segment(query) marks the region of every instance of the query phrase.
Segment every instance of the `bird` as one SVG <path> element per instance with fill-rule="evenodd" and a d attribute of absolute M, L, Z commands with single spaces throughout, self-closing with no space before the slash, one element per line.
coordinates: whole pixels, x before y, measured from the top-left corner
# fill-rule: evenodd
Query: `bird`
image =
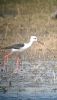
<path fill-rule="evenodd" d="M 6 54 L 4 57 L 4 64 L 5 66 L 8 62 L 8 59 L 11 54 L 12 56 L 12 53 L 19 52 L 19 53 L 22 52 L 30 47 L 31 47 L 31 45 L 35 42 L 37 42 L 37 37 L 35 36 L 31 36 L 30 39 L 30 41 L 26 43 L 23 43 L 15 44 L 2 48 L 2 49 L 6 50 L 10 50 L 10 53 Z M 17 57 L 16 61 L 17 71 L 18 69 L 18 64 L 20 63 L 20 59 L 21 58 Z"/>
<path fill-rule="evenodd" d="M 30 47 L 32 47 L 30 46 L 34 43 L 33 42 L 37 41 L 37 37 L 35 36 L 31 36 L 30 41 L 27 43 L 20 44 L 16 44 L 6 47 L 5 47 L 2 49 L 11 50 L 12 54 L 14 52 L 22 52 Z"/>
<path fill-rule="evenodd" d="M 22 52 L 32 46 L 33 43 L 38 41 L 39 42 L 42 44 L 37 38 L 37 36 L 31 36 L 30 39 L 31 40 L 27 43 L 25 43 L 21 44 L 23 43 L 18 44 L 14 44 L 10 46 L 2 48 L 5 50 L 10 50 L 11 52 L 9 54 L 5 55 L 4 59 L 5 57 L 5 59 L 4 63 L 6 61 L 7 64 L 8 60 L 8 59 L 11 54 L 16 52 L 20 52 L 18 53 Z M 19 57 L 17 57 L 16 63 L 17 67 L 17 71 L 18 69 L 18 65 L 20 61 Z"/>

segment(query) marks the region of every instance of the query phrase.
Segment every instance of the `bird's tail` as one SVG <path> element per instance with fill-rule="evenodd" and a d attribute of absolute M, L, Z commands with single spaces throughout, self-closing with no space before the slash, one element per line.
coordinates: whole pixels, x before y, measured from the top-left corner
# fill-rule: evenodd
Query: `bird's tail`
<path fill-rule="evenodd" d="M 1 47 L 0 48 L 0 52 L 3 51 L 5 50 Z"/>
<path fill-rule="evenodd" d="M 2 47 L 0 47 L 0 52 L 3 52 L 7 50 L 9 48 L 4 47 L 6 48 Z"/>
<path fill-rule="evenodd" d="M 7 47 L 0 47 L 0 51 L 2 51 L 10 48 Z"/>

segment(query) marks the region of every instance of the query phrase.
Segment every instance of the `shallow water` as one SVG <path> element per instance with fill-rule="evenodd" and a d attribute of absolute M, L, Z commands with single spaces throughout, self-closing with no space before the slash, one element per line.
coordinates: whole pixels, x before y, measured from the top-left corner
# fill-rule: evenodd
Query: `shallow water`
<path fill-rule="evenodd" d="M 1 84 L 5 86 L 8 86 L 8 83 L 10 79 L 12 83 L 12 87 L 8 87 L 8 89 L 6 93 L 0 92 L 0 100 L 57 100 L 57 61 L 38 61 L 32 62 L 26 61 L 22 61 L 22 65 L 19 65 L 18 68 L 19 68 L 17 72 L 18 73 L 14 73 L 12 72 L 16 69 L 16 65 L 15 62 L 10 60 L 7 65 L 7 69 L 5 73 L 5 70 L 2 74 L 7 77 L 7 82 L 3 79 L 0 84 L 1 86 Z M 1 72 L 0 75 L 1 77 Z"/>

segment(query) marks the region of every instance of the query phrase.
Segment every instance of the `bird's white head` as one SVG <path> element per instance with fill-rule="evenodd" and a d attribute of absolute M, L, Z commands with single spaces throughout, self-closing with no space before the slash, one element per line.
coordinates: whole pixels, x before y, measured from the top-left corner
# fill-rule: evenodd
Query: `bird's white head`
<path fill-rule="evenodd" d="M 33 41 L 37 41 L 37 37 L 35 36 L 31 36 L 30 41 L 35 42 Z"/>

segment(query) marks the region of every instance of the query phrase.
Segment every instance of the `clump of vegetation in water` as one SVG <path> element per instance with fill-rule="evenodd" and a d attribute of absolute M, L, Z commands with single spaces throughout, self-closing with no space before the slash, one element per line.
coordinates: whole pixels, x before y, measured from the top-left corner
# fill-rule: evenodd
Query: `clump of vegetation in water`
<path fill-rule="evenodd" d="M 0 86 L 0 92 L 6 93 L 7 91 L 7 87 L 3 86 Z"/>

